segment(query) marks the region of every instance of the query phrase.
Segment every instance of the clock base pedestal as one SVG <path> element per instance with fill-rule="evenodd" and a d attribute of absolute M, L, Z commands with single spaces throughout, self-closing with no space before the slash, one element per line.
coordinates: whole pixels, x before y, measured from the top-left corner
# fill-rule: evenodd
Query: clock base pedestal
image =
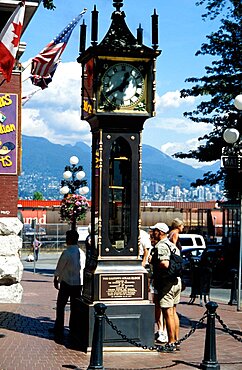
<path fill-rule="evenodd" d="M 128 302 L 108 303 L 104 302 L 107 308 L 105 312 L 106 315 L 122 334 L 126 335 L 128 339 L 131 339 L 142 345 L 153 346 L 154 344 L 154 317 L 155 319 L 154 305 L 148 301 L 136 302 L 130 301 Z M 75 335 L 75 341 L 81 351 L 87 352 L 91 351 L 95 318 L 95 312 L 94 305 L 99 302 L 94 302 L 91 304 L 86 303 L 82 300 L 78 300 L 77 305 L 78 314 L 76 318 L 76 327 L 77 331 Z M 131 344 L 116 333 L 116 331 L 104 320 L 103 345 L 103 351 L 107 351 L 118 352 L 122 351 L 139 352 L 141 347 L 137 347 Z"/>

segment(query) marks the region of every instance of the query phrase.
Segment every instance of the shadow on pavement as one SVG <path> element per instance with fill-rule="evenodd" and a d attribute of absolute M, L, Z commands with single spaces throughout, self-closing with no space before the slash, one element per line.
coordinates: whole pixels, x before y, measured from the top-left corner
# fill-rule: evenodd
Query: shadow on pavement
<path fill-rule="evenodd" d="M 180 322 L 180 327 L 187 328 L 189 330 L 197 325 L 199 321 L 189 319 L 187 316 L 184 316 L 179 313 L 178 314 Z M 202 329 L 206 327 L 206 323 L 201 323 L 197 329 L 197 330 Z"/>
<path fill-rule="evenodd" d="M 200 364 L 188 362 L 179 360 L 174 360 L 174 361 L 176 364 L 177 365 L 183 364 L 184 365 L 194 368 L 200 369 Z"/>
<path fill-rule="evenodd" d="M 53 276 L 55 271 L 55 269 L 49 269 L 39 268 L 35 268 L 35 272 L 35 273 L 43 275 L 49 276 Z M 30 267 L 26 268 L 25 266 L 24 271 L 25 271 L 34 273 L 34 268 L 32 267 Z"/>
<path fill-rule="evenodd" d="M 0 328 L 10 330 L 16 332 L 48 339 L 52 339 L 50 334 L 49 334 L 48 330 L 54 326 L 54 321 L 47 317 L 40 317 L 34 318 L 25 316 L 17 313 L 2 311 L 0 314 Z"/>
<path fill-rule="evenodd" d="M 6 311 L 2 311 L 0 314 L 0 329 L 5 329 L 10 331 L 17 332 L 24 334 L 55 341 L 56 343 L 64 345 L 66 348 L 74 350 L 83 351 L 81 346 L 76 343 L 71 342 L 69 336 L 69 331 L 65 328 L 64 334 L 63 341 L 59 342 L 55 339 L 54 335 L 51 331 L 53 330 L 54 325 L 54 321 L 48 317 L 41 316 L 36 318 L 30 317 L 16 313 Z M 7 333 L 5 334 L 0 334 L 0 340 L 8 335 Z"/>

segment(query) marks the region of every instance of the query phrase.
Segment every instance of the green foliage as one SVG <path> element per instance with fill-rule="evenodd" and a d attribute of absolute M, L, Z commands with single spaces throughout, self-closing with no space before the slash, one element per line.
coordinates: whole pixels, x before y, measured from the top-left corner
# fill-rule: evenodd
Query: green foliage
<path fill-rule="evenodd" d="M 43 200 L 44 198 L 42 193 L 37 191 L 35 192 L 34 192 L 33 196 L 33 200 Z"/>
<path fill-rule="evenodd" d="M 53 0 L 43 0 L 43 4 L 44 8 L 48 9 L 49 10 L 54 10 L 56 7 L 54 4 Z"/>
<path fill-rule="evenodd" d="M 209 134 L 199 138 L 199 141 L 203 140 L 207 143 L 199 146 L 196 150 L 192 150 L 187 153 L 177 153 L 173 156 L 180 158 L 194 158 L 202 162 L 212 161 L 220 159 L 222 153 L 222 149 L 226 144 L 223 139 L 223 133 L 226 128 L 237 128 L 241 133 L 242 127 L 242 118 L 233 103 L 235 97 L 241 93 L 242 67 L 242 4 L 241 0 L 201 0 L 198 5 L 207 4 L 206 8 L 207 12 L 205 16 L 212 18 L 216 17 L 221 11 L 225 12 L 224 16 L 221 20 L 221 25 L 218 30 L 207 36 L 207 43 L 202 44 L 201 48 L 195 55 L 211 55 L 213 58 L 211 65 L 205 67 L 206 75 L 200 78 L 192 77 L 185 81 L 194 85 L 190 88 L 181 90 L 181 97 L 193 96 L 202 98 L 196 109 L 190 112 L 185 112 L 184 116 L 196 123 L 204 122 L 214 125 L 213 131 Z M 238 186 L 235 186 L 237 181 L 228 181 L 228 176 L 237 178 L 237 170 L 230 171 L 222 170 L 214 176 L 208 174 L 202 179 L 197 180 L 193 185 L 204 184 L 213 184 L 217 181 L 224 180 L 224 186 L 228 196 L 233 198 L 238 196 Z"/>
<path fill-rule="evenodd" d="M 204 19 L 208 18 L 212 20 L 221 15 L 222 11 L 226 11 L 228 17 L 231 13 L 236 12 L 241 10 L 242 5 L 241 0 L 200 0 L 196 2 L 197 7 L 198 6 L 205 5 L 206 11 L 207 12 L 202 15 L 203 19 Z"/>

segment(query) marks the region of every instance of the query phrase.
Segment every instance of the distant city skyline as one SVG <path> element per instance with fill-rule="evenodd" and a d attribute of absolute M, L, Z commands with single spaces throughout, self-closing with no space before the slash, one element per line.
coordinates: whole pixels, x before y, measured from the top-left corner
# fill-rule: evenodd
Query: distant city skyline
<path fill-rule="evenodd" d="M 199 186 L 195 188 L 189 187 L 191 188 L 181 187 L 176 185 L 169 187 L 165 186 L 164 184 L 160 184 L 155 182 L 147 181 L 142 181 L 141 186 L 142 191 L 141 196 L 142 200 L 173 201 L 204 201 L 219 200 L 223 198 L 223 193 L 219 184 L 212 186 Z"/>
<path fill-rule="evenodd" d="M 207 186 L 200 186 L 196 188 L 191 188 L 181 187 L 176 184 L 170 187 L 160 183 L 147 180 L 141 181 L 141 200 L 154 201 L 202 201 L 219 200 L 225 197 L 224 196 L 219 184 L 215 185 L 211 187 Z M 30 175 L 23 174 L 23 176 L 19 177 L 19 199 L 33 199 L 34 192 L 40 192 L 43 196 L 45 200 L 55 200 L 64 198 L 59 192 L 60 186 L 60 179 L 52 176 L 42 176 L 38 173 L 34 173 Z M 90 193 L 87 196 L 88 199 L 92 198 Z"/>

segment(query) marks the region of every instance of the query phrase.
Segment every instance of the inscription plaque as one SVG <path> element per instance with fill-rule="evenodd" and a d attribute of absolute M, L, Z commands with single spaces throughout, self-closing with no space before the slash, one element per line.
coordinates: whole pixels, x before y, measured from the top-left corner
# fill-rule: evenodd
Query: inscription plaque
<path fill-rule="evenodd" d="M 100 296 L 100 300 L 130 300 L 143 299 L 143 275 L 127 274 L 123 275 L 119 274 L 120 275 L 100 275 L 100 290 L 99 288 Z"/>

